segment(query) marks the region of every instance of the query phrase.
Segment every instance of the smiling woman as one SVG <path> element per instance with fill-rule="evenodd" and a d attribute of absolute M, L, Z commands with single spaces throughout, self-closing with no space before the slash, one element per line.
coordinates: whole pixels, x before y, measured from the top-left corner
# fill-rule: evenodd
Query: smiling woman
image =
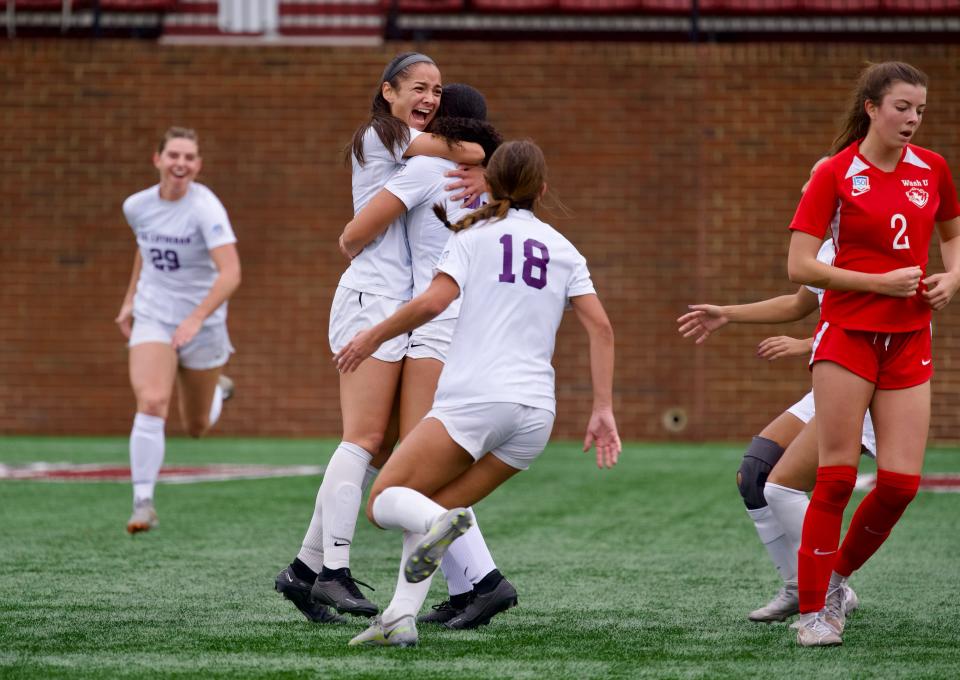
<path fill-rule="evenodd" d="M 363 491 L 389 455 L 397 439 L 397 422 L 392 418 L 407 337 L 384 344 L 361 371 L 340 375 L 340 398 L 344 436 L 329 462 L 317 496 L 313 516 L 297 557 L 276 576 L 275 587 L 312 622 L 327 622 L 339 620 L 326 606 L 357 616 L 373 616 L 378 608 L 363 596 L 350 572 L 350 551 Z M 380 77 L 372 101 L 369 120 L 358 127 L 349 148 L 354 212 L 359 212 L 402 166 L 403 158 L 418 155 L 442 156 L 458 163 L 477 164 L 485 158 L 483 147 L 474 143 L 455 143 L 423 131 L 435 117 L 442 96 L 440 69 L 428 55 L 403 52 L 389 62 Z M 334 354 L 357 332 L 385 319 L 411 298 L 413 282 L 412 265 L 402 217 L 397 219 L 356 250 L 341 238 L 338 246 L 349 262 L 334 296 L 329 323 L 329 343 Z"/>
<path fill-rule="evenodd" d="M 124 214 L 138 241 L 130 283 L 116 321 L 129 343 L 129 372 L 138 407 L 130 440 L 131 473 L 134 489 L 134 510 L 126 528 L 131 534 L 148 530 L 158 525 L 153 496 L 165 451 L 165 423 L 175 381 L 180 385 L 180 411 L 184 426 L 191 436 L 200 437 L 218 420 L 223 402 L 232 395 L 232 382 L 221 373 L 233 350 L 226 328 L 227 301 L 240 284 L 240 265 L 231 224 L 223 206 L 210 189 L 194 181 L 203 166 L 195 131 L 174 126 L 166 132 L 152 158 L 161 182 L 128 198 L 123 205 Z"/>

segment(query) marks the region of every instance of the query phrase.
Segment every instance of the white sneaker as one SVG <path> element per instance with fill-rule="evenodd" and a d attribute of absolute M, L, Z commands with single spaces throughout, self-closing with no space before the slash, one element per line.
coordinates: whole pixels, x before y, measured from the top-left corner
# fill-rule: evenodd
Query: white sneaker
<path fill-rule="evenodd" d="M 225 375 L 221 374 L 218 379 L 218 385 L 221 389 L 222 393 L 222 400 L 225 402 L 232 398 L 235 393 L 235 385 L 232 379 Z"/>
<path fill-rule="evenodd" d="M 748 616 L 749 620 L 757 622 L 779 622 L 799 613 L 798 583 L 795 581 L 785 583 L 775 596 L 765 606 L 751 612 Z"/>
<path fill-rule="evenodd" d="M 133 512 L 127 523 L 126 528 L 127 532 L 131 534 L 147 531 L 158 526 L 158 517 L 152 499 L 142 499 L 135 502 Z"/>
<path fill-rule="evenodd" d="M 408 647 L 416 646 L 418 642 L 418 634 L 415 621 L 413 616 L 405 616 L 389 624 L 384 624 L 380 615 L 373 619 L 373 623 L 364 631 L 349 641 L 348 646 L 385 646 Z"/>
<path fill-rule="evenodd" d="M 842 639 L 840 635 L 827 621 L 824 615 L 824 610 L 817 612 L 802 614 L 798 622 L 797 643 L 801 646 L 807 647 L 816 646 L 833 646 L 842 644 Z"/>

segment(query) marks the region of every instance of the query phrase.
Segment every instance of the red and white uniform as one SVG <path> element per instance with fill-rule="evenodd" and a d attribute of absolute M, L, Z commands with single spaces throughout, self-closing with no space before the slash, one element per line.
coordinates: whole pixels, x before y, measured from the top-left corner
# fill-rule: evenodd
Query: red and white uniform
<path fill-rule="evenodd" d="M 939 154 L 908 144 L 895 170 L 884 172 L 870 165 L 858 152 L 858 143 L 854 143 L 820 166 L 800 202 L 790 228 L 823 238 L 830 226 L 837 251 L 834 267 L 875 274 L 916 265 L 926 272 L 929 244 L 935 223 L 950 220 L 960 214 L 956 191 L 946 162 Z M 843 329 L 891 333 L 919 330 L 930 325 L 931 311 L 921 294 L 908 298 L 897 298 L 873 293 L 827 290 L 823 300 L 820 319 Z"/>

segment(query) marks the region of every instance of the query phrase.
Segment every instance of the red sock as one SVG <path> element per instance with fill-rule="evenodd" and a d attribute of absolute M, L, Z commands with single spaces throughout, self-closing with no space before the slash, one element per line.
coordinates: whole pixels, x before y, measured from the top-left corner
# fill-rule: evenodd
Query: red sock
<path fill-rule="evenodd" d="M 860 567 L 878 550 L 918 491 L 920 476 L 904 474 L 878 469 L 876 486 L 863 500 L 853 517 L 838 555 L 834 570 L 846 577 Z"/>
<path fill-rule="evenodd" d="M 798 556 L 800 613 L 806 613 L 818 611 L 823 608 L 828 584 L 836 556 L 844 510 L 855 486 L 857 470 L 851 466 L 820 466 L 817 471 L 816 485 L 804 519 L 801 545 Z"/>

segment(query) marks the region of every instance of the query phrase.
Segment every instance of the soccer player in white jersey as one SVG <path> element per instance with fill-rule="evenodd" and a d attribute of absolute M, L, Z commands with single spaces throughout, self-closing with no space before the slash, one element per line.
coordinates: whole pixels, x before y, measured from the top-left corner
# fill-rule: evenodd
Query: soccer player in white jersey
<path fill-rule="evenodd" d="M 296 559 L 276 576 L 275 587 L 312 622 L 340 621 L 327 607 L 358 616 L 373 616 L 378 608 L 361 594 L 349 569 L 349 554 L 363 491 L 391 451 L 396 440 L 396 426 L 389 423 L 407 343 L 405 337 L 386 344 L 360 372 L 340 376 L 340 397 L 344 437 L 329 461 L 315 503 L 314 513 Z M 356 130 L 351 147 L 353 202 L 355 212 L 359 212 L 411 155 L 436 155 L 467 163 L 479 163 L 485 156 L 479 144 L 453 144 L 438 136 L 422 132 L 435 116 L 442 92 L 439 68 L 427 55 L 406 52 L 395 57 L 384 70 L 374 96 L 370 119 Z M 331 350 L 338 351 L 356 331 L 381 321 L 411 297 L 412 275 L 410 256 L 401 219 L 394 222 L 355 256 L 342 276 L 331 309 L 329 331 Z"/>
<path fill-rule="evenodd" d="M 804 517 L 809 503 L 807 493 L 813 490 L 818 460 L 814 401 L 812 390 L 772 421 L 753 439 L 746 452 L 737 475 L 737 483 L 750 517 L 770 559 L 784 584 L 769 603 L 747 615 L 750 620 L 758 622 L 782 621 L 799 613 L 798 576 L 798 554 Z M 749 304 L 724 306 L 705 304 L 690 305 L 690 312 L 678 318 L 679 332 L 699 344 L 728 323 L 780 323 L 801 320 L 818 308 L 823 290 L 801 285 L 796 293 Z M 770 360 L 794 356 L 810 356 L 813 338 L 801 340 L 783 336 L 766 338 L 758 347 L 758 356 Z M 862 452 L 875 458 L 876 442 L 869 411 L 863 421 Z M 859 605 L 856 595 L 849 585 L 844 584 L 844 605 L 847 615 Z M 832 239 L 827 239 L 817 257 L 826 264 L 834 262 L 835 250 Z"/>
<path fill-rule="evenodd" d="M 127 524 L 128 533 L 144 532 L 158 525 L 153 496 L 165 449 L 165 424 L 174 383 L 178 383 L 181 418 L 188 433 L 195 438 L 203 434 L 218 420 L 224 400 L 232 393 L 232 383 L 221 372 L 233 351 L 226 328 L 227 301 L 240 285 L 240 264 L 233 231 L 224 207 L 211 190 L 194 181 L 202 166 L 196 132 L 175 126 L 166 131 L 152 160 L 160 176 L 160 183 L 126 198 L 122 210 L 138 242 L 130 283 L 116 321 L 129 343 L 129 373 L 138 406 L 130 439 L 131 472 L 134 494 L 134 511 Z"/>
<path fill-rule="evenodd" d="M 450 228 L 457 232 L 443 251 L 431 287 L 381 323 L 356 335 L 334 358 L 343 374 L 356 370 L 387 340 L 412 330 L 438 315 L 455 299 L 462 297 L 460 314 L 431 410 L 401 443 L 375 482 L 367 508 L 369 518 L 381 527 L 404 530 L 403 554 L 396 592 L 387 610 L 349 644 L 408 646 L 417 644 L 416 616 L 429 589 L 430 577 L 451 542 L 468 530 L 472 519 L 467 509 L 532 462 L 548 443 L 555 412 L 554 372 L 551 363 L 557 330 L 568 301 L 589 334 L 594 403 L 583 450 L 596 443 L 598 466 L 609 467 L 616 463 L 621 447 L 612 408 L 614 344 L 612 327 L 596 294 L 583 256 L 556 230 L 536 218 L 532 210 L 546 188 L 546 167 L 541 150 L 530 141 L 504 143 L 492 156 L 485 174 L 493 201 Z"/>
<path fill-rule="evenodd" d="M 433 278 L 434 267 L 452 234 L 434 212 L 434 204 L 443 204 L 449 219 L 456 222 L 483 203 L 483 198 L 470 207 L 452 199 L 447 173 L 458 168 L 454 162 L 439 157 L 419 156 L 409 160 L 345 228 L 341 243 L 350 254 L 356 254 L 394 221 L 405 214 L 406 231 L 412 259 L 414 296 L 426 292 Z M 476 521 L 468 532 L 451 546 L 441 564 L 450 597 L 417 620 L 422 623 L 443 624 L 452 629 L 467 629 L 486 624 L 495 615 L 517 603 L 517 591 L 498 570 Z M 402 372 L 400 394 L 400 439 L 404 438 L 430 409 L 461 305 L 457 299 L 434 319 L 412 332 Z M 430 127 L 430 131 L 451 140 L 480 142 L 489 158 L 502 141 L 500 135 L 486 120 L 487 106 L 482 94 L 467 84 L 444 85 L 440 110 Z"/>

